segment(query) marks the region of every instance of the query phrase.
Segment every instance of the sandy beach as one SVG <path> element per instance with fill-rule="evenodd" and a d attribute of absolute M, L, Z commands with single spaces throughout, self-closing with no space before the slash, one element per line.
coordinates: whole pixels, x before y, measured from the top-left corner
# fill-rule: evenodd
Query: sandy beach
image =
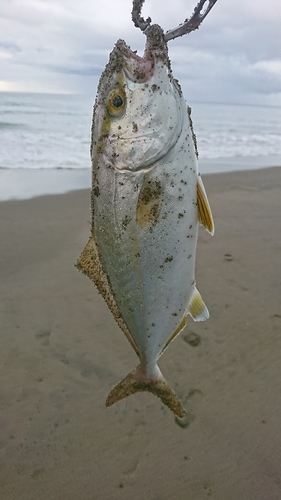
<path fill-rule="evenodd" d="M 150 394 L 137 394 L 110 408 L 104 407 L 108 390 L 136 366 L 137 358 L 93 284 L 73 267 L 88 238 L 90 230 L 89 190 L 0 203 L 0 295 L 0 338 L 0 498 L 4 500 L 190 500 L 281 500 L 281 227 L 280 216 L 281 194 L 281 167 L 253 171 L 223 173 L 205 176 L 204 181 L 215 220 L 216 232 L 213 238 L 202 228 L 199 237 L 196 274 L 198 287 L 210 311 L 211 317 L 206 323 L 195 323 L 190 319 L 184 331 L 169 347 L 159 362 L 163 374 L 185 404 L 187 415 L 183 421 L 176 421 L 172 413 Z"/>

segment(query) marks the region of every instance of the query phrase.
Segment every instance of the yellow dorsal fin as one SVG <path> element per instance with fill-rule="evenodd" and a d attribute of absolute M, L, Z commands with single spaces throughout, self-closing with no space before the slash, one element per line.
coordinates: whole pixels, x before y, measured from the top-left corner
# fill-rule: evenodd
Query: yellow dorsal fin
<path fill-rule="evenodd" d="M 187 311 L 190 314 L 194 321 L 203 321 L 209 318 L 209 312 L 200 294 L 196 288 L 195 288 L 192 295 Z"/>
<path fill-rule="evenodd" d="M 214 234 L 214 224 L 212 215 L 209 203 L 207 197 L 203 182 L 200 175 L 199 175 L 197 183 L 197 195 L 198 215 L 198 219 L 201 224 L 205 227 L 208 232 L 212 235 Z"/>

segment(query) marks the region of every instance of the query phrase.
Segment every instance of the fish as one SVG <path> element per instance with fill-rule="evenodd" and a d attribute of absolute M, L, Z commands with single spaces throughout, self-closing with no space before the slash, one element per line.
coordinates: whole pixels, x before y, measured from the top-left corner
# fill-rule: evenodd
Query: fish
<path fill-rule="evenodd" d="M 214 222 L 202 179 L 198 170 L 198 156 L 196 139 L 191 118 L 191 111 L 185 100 L 179 83 L 173 76 L 164 33 L 160 26 L 154 24 L 145 29 L 146 43 L 143 56 L 139 56 L 122 40 L 117 41 L 99 81 L 93 116 L 91 149 L 92 167 L 91 212 L 91 232 L 89 240 L 77 261 L 76 267 L 93 281 L 139 359 L 137 367 L 112 389 L 106 400 L 107 407 L 137 392 L 147 391 L 160 398 L 169 409 L 180 418 L 186 414 L 179 398 L 169 386 L 158 365 L 158 360 L 169 345 L 185 327 L 189 315 L 195 321 L 203 321 L 209 318 L 209 312 L 196 286 L 195 275 L 195 260 L 199 224 L 203 225 L 210 234 L 214 234 Z"/>

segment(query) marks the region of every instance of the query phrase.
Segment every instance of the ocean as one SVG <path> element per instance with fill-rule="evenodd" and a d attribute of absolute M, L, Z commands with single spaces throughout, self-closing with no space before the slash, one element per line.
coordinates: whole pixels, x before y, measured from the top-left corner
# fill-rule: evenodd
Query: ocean
<path fill-rule="evenodd" d="M 91 179 L 89 149 L 93 102 L 95 97 L 71 95 L 62 95 L 0 92 L 0 200 L 16 199 L 24 199 L 44 194 L 65 192 L 74 189 L 82 189 L 90 186 Z M 234 170 L 242 170 L 281 165 L 281 107 L 272 107 L 206 103 L 192 103 L 192 117 L 198 144 L 200 170 L 202 174 Z"/>

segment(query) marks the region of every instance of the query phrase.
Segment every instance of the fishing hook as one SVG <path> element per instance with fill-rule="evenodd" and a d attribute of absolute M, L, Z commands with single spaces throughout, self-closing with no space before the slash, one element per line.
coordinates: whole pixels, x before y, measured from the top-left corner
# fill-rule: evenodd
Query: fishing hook
<path fill-rule="evenodd" d="M 200 25 L 215 4 L 217 0 L 205 0 L 200 0 L 196 7 L 194 9 L 192 16 L 177 27 L 167 31 L 164 36 L 164 40 L 167 42 L 178 37 L 189 33 L 194 30 L 199 28 Z M 151 18 L 144 19 L 141 15 L 141 10 L 145 0 L 133 0 L 132 19 L 135 26 L 141 29 L 145 33 L 146 29 L 151 25 Z M 203 9 L 206 2 L 208 2 L 207 8 Z"/>

